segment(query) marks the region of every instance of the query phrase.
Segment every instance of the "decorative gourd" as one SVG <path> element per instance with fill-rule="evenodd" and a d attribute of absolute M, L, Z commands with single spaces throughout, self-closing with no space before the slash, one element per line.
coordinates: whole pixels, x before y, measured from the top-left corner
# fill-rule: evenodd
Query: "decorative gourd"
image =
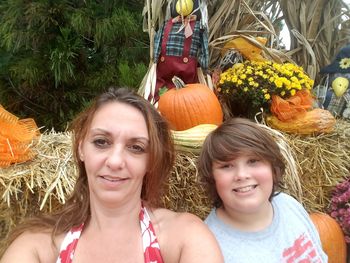
<path fill-rule="evenodd" d="M 343 96 L 343 95 L 349 86 L 349 80 L 346 78 L 342 77 L 338 77 L 333 80 L 332 85 L 333 90 L 336 96 L 339 97 Z"/>
<path fill-rule="evenodd" d="M 277 117 L 272 115 L 267 117 L 266 120 L 267 124 L 273 128 L 289 133 L 302 134 L 307 135 L 311 134 L 330 133 L 333 129 L 336 122 L 335 118 L 332 115 L 329 111 L 317 108 L 307 112 L 305 114 L 301 115 L 294 119 L 287 121 L 280 121 Z"/>
<path fill-rule="evenodd" d="M 206 137 L 211 131 L 215 130 L 218 126 L 214 124 L 200 124 L 189 129 L 181 131 L 176 131 L 172 130 L 172 136 L 174 141 L 175 149 L 179 151 L 187 152 L 191 152 L 195 154 L 199 154 L 202 147 L 204 141 Z"/>
<path fill-rule="evenodd" d="M 185 85 L 182 80 L 175 76 L 172 80 L 174 81 L 175 87 L 161 95 L 158 104 L 158 110 L 169 122 L 172 130 L 185 130 L 201 124 L 214 124 L 218 125 L 222 123 L 223 119 L 223 113 L 220 102 L 214 93 L 205 85 L 198 83 Z"/>
<path fill-rule="evenodd" d="M 341 228 L 335 219 L 325 213 L 321 213 L 317 212 L 318 213 L 311 213 L 310 217 L 317 229 L 319 233 L 323 249 L 328 256 L 328 263 L 345 263 L 347 255 L 347 249 L 344 234 Z"/>

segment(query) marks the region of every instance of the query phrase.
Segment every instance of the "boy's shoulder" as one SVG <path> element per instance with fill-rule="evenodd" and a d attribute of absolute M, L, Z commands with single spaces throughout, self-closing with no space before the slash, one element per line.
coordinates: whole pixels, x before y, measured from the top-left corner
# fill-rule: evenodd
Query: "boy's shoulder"
<path fill-rule="evenodd" d="M 274 196 L 272 200 L 272 203 L 275 208 L 281 211 L 283 211 L 283 214 L 296 214 L 303 215 L 304 218 L 307 214 L 307 212 L 302 204 L 294 197 L 286 193 L 281 192 Z"/>
<path fill-rule="evenodd" d="M 283 192 L 280 192 L 278 193 L 274 196 L 272 200 L 275 201 L 281 201 L 288 202 L 296 204 L 300 204 L 297 200 L 297 199 L 292 196 L 288 194 Z"/>

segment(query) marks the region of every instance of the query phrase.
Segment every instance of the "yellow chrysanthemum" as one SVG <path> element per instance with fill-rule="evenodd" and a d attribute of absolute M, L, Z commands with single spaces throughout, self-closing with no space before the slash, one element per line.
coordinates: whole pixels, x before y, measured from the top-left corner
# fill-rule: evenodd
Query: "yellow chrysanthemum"
<path fill-rule="evenodd" d="M 282 82 L 280 78 L 278 78 L 274 80 L 274 84 L 275 84 L 277 88 L 281 88 L 283 85 L 283 80 Z"/>
<path fill-rule="evenodd" d="M 271 98 L 270 94 L 265 94 L 264 96 L 265 100 L 269 100 Z"/>
<path fill-rule="evenodd" d="M 350 68 L 350 58 L 345 58 L 341 59 L 341 60 L 339 64 L 340 68 L 345 69 Z"/>
<path fill-rule="evenodd" d="M 219 88 L 220 86 L 219 93 L 231 98 L 240 101 L 250 100 L 254 105 L 260 107 L 260 105 L 267 106 L 273 95 L 278 95 L 284 98 L 288 98 L 294 95 L 299 90 L 305 89 L 309 90 L 313 87 L 314 81 L 304 72 L 303 68 L 291 63 L 280 64 L 269 61 L 263 61 L 259 62 L 255 61 L 246 61 L 241 63 L 237 64 L 230 68 L 220 75 Z M 350 68 L 350 62 L 346 61 L 343 63 L 349 63 Z"/>

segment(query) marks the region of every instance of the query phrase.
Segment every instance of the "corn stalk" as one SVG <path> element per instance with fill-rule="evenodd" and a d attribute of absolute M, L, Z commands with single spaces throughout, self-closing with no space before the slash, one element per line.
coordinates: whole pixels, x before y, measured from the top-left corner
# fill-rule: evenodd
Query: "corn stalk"
<path fill-rule="evenodd" d="M 310 77 L 317 81 L 319 78 L 318 73 L 321 68 L 329 64 L 340 49 L 350 41 L 350 7 L 341 0 L 265 0 L 260 1 L 250 0 L 207 0 L 209 37 L 210 65 L 211 70 L 217 67 L 221 56 L 221 50 L 226 42 L 239 36 L 243 37 L 262 49 L 267 58 L 280 63 L 286 61 L 293 62 L 303 67 Z M 153 38 L 158 27 L 169 17 L 168 6 L 173 0 L 146 0 L 144 14 L 146 28 L 150 36 L 150 58 L 153 59 Z M 290 50 L 285 50 L 279 40 L 279 34 L 284 20 L 290 32 L 291 40 Z M 255 40 L 256 35 L 268 38 L 267 47 Z"/>
<path fill-rule="evenodd" d="M 291 33 L 291 49 L 288 53 L 293 59 L 307 71 L 312 78 L 317 78 L 316 76 L 321 68 L 329 64 L 333 59 L 336 54 L 345 44 L 349 42 L 350 36 L 350 7 L 341 0 L 315 0 L 311 1 L 307 0 L 279 0 L 285 21 Z"/>

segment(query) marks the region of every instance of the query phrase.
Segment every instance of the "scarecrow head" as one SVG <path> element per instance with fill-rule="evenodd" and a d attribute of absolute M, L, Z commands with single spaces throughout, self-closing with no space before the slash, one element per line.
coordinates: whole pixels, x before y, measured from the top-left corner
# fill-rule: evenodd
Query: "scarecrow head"
<path fill-rule="evenodd" d="M 336 56 L 335 60 L 330 64 L 321 69 L 320 73 L 323 74 L 342 73 L 350 73 L 350 44 L 340 50 L 340 51 Z"/>
<path fill-rule="evenodd" d="M 173 18 L 178 16 L 182 16 L 185 17 L 191 14 L 192 15 L 196 15 L 198 21 L 199 20 L 201 19 L 201 12 L 199 8 L 199 0 L 176 0 L 171 3 L 171 17 Z"/>

